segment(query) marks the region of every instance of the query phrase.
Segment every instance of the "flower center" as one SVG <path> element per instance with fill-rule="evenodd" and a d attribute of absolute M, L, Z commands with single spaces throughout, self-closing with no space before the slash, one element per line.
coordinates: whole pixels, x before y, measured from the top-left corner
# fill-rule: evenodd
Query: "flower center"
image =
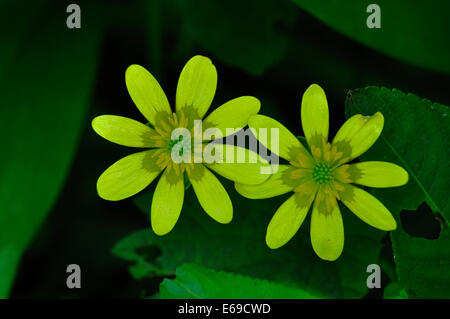
<path fill-rule="evenodd" d="M 168 146 L 169 151 L 177 151 L 179 156 L 183 156 L 185 149 L 187 150 L 188 148 L 190 151 L 190 144 L 188 140 L 183 140 L 183 135 L 181 135 L 176 139 L 171 139 Z"/>
<path fill-rule="evenodd" d="M 312 175 L 313 179 L 319 184 L 323 184 L 328 182 L 333 178 L 332 169 L 329 165 L 325 164 L 316 164 L 313 170 Z"/>

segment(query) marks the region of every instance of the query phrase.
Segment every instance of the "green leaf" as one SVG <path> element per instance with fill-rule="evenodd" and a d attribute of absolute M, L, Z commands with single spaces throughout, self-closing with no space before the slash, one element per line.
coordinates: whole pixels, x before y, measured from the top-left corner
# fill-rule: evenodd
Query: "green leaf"
<path fill-rule="evenodd" d="M 183 30 L 203 48 L 209 51 L 220 61 L 225 64 L 236 66 L 256 75 L 263 73 L 266 69 L 278 62 L 284 57 L 287 49 L 287 37 L 276 29 L 279 23 L 288 23 L 292 13 L 292 9 L 289 3 L 272 0 L 266 1 L 241 1 L 237 0 L 221 1 L 198 0 L 190 1 L 177 1 L 179 7 Z"/>
<path fill-rule="evenodd" d="M 431 240 L 420 238 L 413 238 L 401 230 L 392 234 L 392 239 L 399 281 L 405 287 L 408 294 L 413 298 L 450 298 L 450 232 L 448 227 L 440 233 L 438 240 Z"/>
<path fill-rule="evenodd" d="M 343 34 L 369 47 L 413 65 L 430 69 L 441 72 L 450 73 L 450 59 L 448 59 L 448 53 L 450 49 L 450 42 L 445 40 L 448 36 L 448 13 L 450 9 L 449 2 L 444 0 L 432 1 L 434 2 L 399 0 L 395 1 L 385 0 L 379 0 L 375 2 L 368 1 L 352 0 L 343 1 L 339 0 L 325 0 L 321 1 L 309 0 L 292 0 L 298 5 L 329 26 Z M 367 6 L 372 3 L 378 4 L 381 10 L 381 29 L 371 29 L 367 27 L 366 21 L 370 14 L 366 12 Z"/>
<path fill-rule="evenodd" d="M 407 185 L 397 188 L 372 190 L 373 194 L 383 202 L 397 218 L 399 229 L 391 233 L 399 283 L 404 286 L 411 297 L 450 297 L 450 274 L 448 270 L 450 263 L 450 248 L 448 222 L 450 214 L 448 191 L 450 187 L 449 169 L 450 153 L 448 142 L 449 130 L 448 107 L 400 91 L 374 87 L 350 91 L 347 98 L 347 113 L 348 117 L 355 113 L 370 114 L 379 111 L 383 113 L 385 120 L 384 128 L 380 138 L 368 152 L 362 156 L 362 160 L 381 160 L 395 163 L 407 169 L 410 177 Z M 412 237 L 405 232 L 404 226 L 400 221 L 400 211 L 405 210 L 414 211 L 425 201 L 442 223 L 442 232 L 437 240 Z"/>
<path fill-rule="evenodd" d="M 227 225 L 216 223 L 202 210 L 191 188 L 186 192 L 184 205 L 180 218 L 172 232 L 162 237 L 155 235 L 149 227 L 121 240 L 113 249 L 113 253 L 122 258 L 134 262 L 131 271 L 142 278 L 147 270 L 147 276 L 166 275 L 174 274 L 176 268 L 185 263 L 194 263 L 211 269 L 238 273 L 283 284 L 288 286 L 306 290 L 313 294 L 318 292 L 327 297 L 363 297 L 367 292 L 366 280 L 367 276 L 366 269 L 368 264 L 377 263 L 381 248 L 381 239 L 385 233 L 369 227 L 344 208 L 342 209 L 346 234 L 344 252 L 337 262 L 327 262 L 318 258 L 312 250 L 309 233 L 309 218 L 306 219 L 300 230 L 288 244 L 277 250 L 272 250 L 267 247 L 264 239 L 268 223 L 278 207 L 287 197 L 281 197 L 264 200 L 249 200 L 238 195 L 229 181 L 224 183 L 235 207 L 233 221 Z M 152 193 L 144 193 L 135 200 L 144 212 L 149 213 Z M 155 256 L 154 250 L 159 250 L 161 255 Z"/>
<path fill-rule="evenodd" d="M 219 272 L 207 269 L 194 264 L 184 264 L 176 269 L 176 279 L 164 279 L 160 286 L 160 297 L 164 299 L 269 299 L 312 299 L 321 298 L 317 295 L 313 295 L 306 291 L 285 286 L 265 280 L 257 279 L 237 274 L 224 272 Z"/>
<path fill-rule="evenodd" d="M 448 193 L 450 186 L 449 169 L 450 149 L 448 141 L 450 123 L 448 115 L 449 107 L 420 98 L 412 94 L 406 94 L 396 89 L 390 90 L 385 88 L 369 87 L 350 91 L 347 97 L 347 117 L 357 113 L 369 115 L 379 111 L 383 114 L 385 119 L 383 131 L 378 141 L 362 158 L 394 162 L 408 170 L 409 176 L 409 181 L 406 186 L 389 189 L 381 189 L 374 191 L 382 196 L 392 209 L 399 211 L 403 209 L 414 210 L 424 201 L 431 207 L 434 212 L 439 212 L 449 219 L 450 208 Z"/>
<path fill-rule="evenodd" d="M 0 133 L 3 137 L 0 171 L 0 297 L 7 297 L 21 256 L 39 228 L 56 199 L 67 174 L 85 123 L 90 96 L 95 77 L 99 39 L 99 28 L 96 22 L 85 18 L 82 29 L 70 30 L 65 25 L 65 12 L 61 10 L 61 16 L 46 16 L 45 14 L 53 11 L 46 7 L 39 11 L 32 23 L 27 22 L 29 29 L 20 31 L 21 38 L 9 38 L 19 36 L 17 32 L 6 33 L 1 41 L 17 44 L 11 47 L 10 67 L 1 69 L 0 79 L 2 87 L 0 115 Z M 14 11 L 10 11 L 11 17 L 15 11 L 19 17 L 24 4 L 17 3 Z M 34 16 L 30 12 L 27 17 Z"/>
<path fill-rule="evenodd" d="M 406 292 L 405 288 L 401 286 L 398 282 L 390 282 L 386 288 L 385 288 L 383 296 L 384 299 L 409 299 L 408 293 Z"/>

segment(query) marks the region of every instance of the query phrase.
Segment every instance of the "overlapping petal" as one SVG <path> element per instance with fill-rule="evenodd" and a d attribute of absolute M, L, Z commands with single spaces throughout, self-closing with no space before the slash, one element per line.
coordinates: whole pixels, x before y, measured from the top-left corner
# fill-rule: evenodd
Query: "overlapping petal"
<path fill-rule="evenodd" d="M 256 185 L 249 185 L 237 183 L 236 182 L 235 187 L 238 193 L 245 197 L 253 199 L 258 199 L 269 198 L 281 195 L 287 193 L 291 191 L 295 188 L 295 184 L 289 183 L 287 176 L 295 169 L 289 165 L 278 165 L 278 171 L 272 175 L 264 182 L 260 184 Z"/>
<path fill-rule="evenodd" d="M 178 174 L 173 170 L 166 169 L 157 184 L 153 197 L 151 207 L 151 222 L 152 228 L 157 235 L 164 235 L 170 232 L 175 225 L 179 217 L 183 205 L 184 195 L 184 174 Z"/>
<path fill-rule="evenodd" d="M 194 168 L 188 170 L 188 176 L 200 204 L 207 214 L 220 223 L 226 224 L 232 220 L 233 212 L 232 203 L 224 187 L 213 173 L 202 164 L 194 164 Z"/>
<path fill-rule="evenodd" d="M 194 120 L 203 118 L 210 106 L 214 97 L 217 84 L 217 72 L 215 67 L 209 58 L 198 55 L 189 60 L 184 67 L 180 75 L 177 87 L 176 96 L 176 109 L 177 113 L 182 111 L 189 118 Z"/>
<path fill-rule="evenodd" d="M 227 102 L 216 109 L 212 113 L 207 116 L 203 122 L 203 129 L 206 130 L 209 128 L 216 128 L 220 130 L 223 138 L 238 131 L 247 125 L 250 117 L 258 113 L 260 108 L 260 102 L 257 98 L 250 96 L 242 96 Z"/>
<path fill-rule="evenodd" d="M 379 111 L 372 116 L 355 115 L 346 121 L 339 130 L 333 140 L 332 144 L 340 150 L 346 152 L 346 162 L 359 156 L 369 149 L 377 140 L 382 131 L 384 123 L 384 117 Z"/>
<path fill-rule="evenodd" d="M 314 194 L 305 194 L 295 193 L 279 207 L 269 223 L 266 235 L 266 243 L 269 248 L 274 249 L 281 247 L 289 241 L 297 232 L 306 216 L 314 198 Z"/>
<path fill-rule="evenodd" d="M 222 161 L 218 162 L 214 162 L 210 164 L 205 164 L 206 166 L 220 175 L 234 182 L 251 185 L 260 184 L 262 183 L 270 177 L 270 164 L 256 153 L 248 149 L 241 147 L 232 145 L 220 144 L 216 144 L 215 148 Z"/>
<path fill-rule="evenodd" d="M 256 136 L 261 143 L 270 150 L 281 157 L 287 160 L 296 160 L 295 154 L 296 155 L 300 149 L 306 152 L 304 147 L 294 135 L 285 127 L 277 121 L 269 117 L 258 114 L 257 115 L 251 116 L 249 120 L 249 127 L 255 130 Z"/>
<path fill-rule="evenodd" d="M 126 85 L 130 96 L 139 110 L 149 122 L 153 125 L 155 124 L 155 120 L 158 114 L 162 112 L 170 114 L 171 110 L 169 103 L 165 94 L 158 82 L 146 69 L 139 65 L 134 64 L 128 67 L 125 74 Z"/>
<path fill-rule="evenodd" d="M 158 176 L 162 169 L 157 165 L 153 156 L 157 150 L 149 150 L 132 154 L 123 158 L 116 162 L 103 172 L 97 182 L 97 191 L 100 197 L 107 200 L 116 201 L 130 197 L 136 194 L 145 188 Z"/>

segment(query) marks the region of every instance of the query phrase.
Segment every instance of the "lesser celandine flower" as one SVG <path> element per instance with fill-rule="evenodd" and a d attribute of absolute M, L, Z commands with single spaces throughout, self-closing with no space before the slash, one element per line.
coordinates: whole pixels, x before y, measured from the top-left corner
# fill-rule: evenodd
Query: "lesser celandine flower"
<path fill-rule="evenodd" d="M 176 96 L 176 112 L 172 113 L 169 103 L 160 85 L 148 71 L 139 65 L 131 65 L 126 71 L 126 84 L 129 94 L 139 110 L 148 121 L 149 125 L 124 117 L 111 115 L 98 116 L 92 122 L 93 129 L 105 139 L 125 146 L 151 149 L 132 154 L 121 159 L 108 168 L 98 179 L 97 188 L 99 196 L 107 200 L 117 201 L 133 196 L 148 186 L 159 174 L 163 172 L 156 187 L 151 205 L 151 225 L 156 234 L 163 235 L 171 231 L 179 217 L 183 203 L 185 190 L 184 179 L 185 171 L 203 210 L 219 223 L 229 223 L 232 218 L 232 203 L 225 189 L 210 169 L 233 181 L 246 184 L 257 184 L 263 182 L 269 176 L 260 174 L 260 166 L 265 164 L 261 161 L 257 163 L 238 163 L 193 161 L 173 161 L 173 151 L 181 156 L 185 156 L 184 152 L 189 151 L 187 158 L 192 160 L 194 149 L 184 147 L 187 141 L 189 146 L 192 142 L 172 133 L 178 129 L 187 129 L 190 133 L 198 128 L 198 121 L 194 129 L 194 121 L 202 119 L 209 109 L 215 94 L 217 79 L 216 68 L 207 57 L 195 56 L 188 61 L 182 71 L 178 82 Z M 225 137 L 227 128 L 241 128 L 247 125 L 249 117 L 259 111 L 260 103 L 255 97 L 243 96 L 229 101 L 212 112 L 199 124 L 205 129 L 214 128 Z M 238 147 L 221 145 L 225 149 L 231 149 L 231 153 L 248 158 L 250 150 Z M 200 153 L 206 147 L 200 142 Z M 206 136 L 205 140 L 211 140 L 213 136 Z"/>
<path fill-rule="evenodd" d="M 387 231 L 394 230 L 397 222 L 383 204 L 370 194 L 352 184 L 374 187 L 392 187 L 404 185 L 408 180 L 408 174 L 403 168 L 391 163 L 375 161 L 345 164 L 361 155 L 373 145 L 382 131 L 384 120 L 383 115 L 378 112 L 371 116 L 355 115 L 346 121 L 337 133 L 332 142 L 328 143 L 329 118 L 328 103 L 324 92 L 320 86 L 313 84 L 304 92 L 301 108 L 301 120 L 303 129 L 310 151 L 305 148 L 293 134 L 277 121 L 262 115 L 253 115 L 248 122 L 251 128 L 279 128 L 279 156 L 289 161 L 290 165 L 280 165 L 279 170 L 265 182 L 259 185 L 244 185 L 236 183 L 236 188 L 239 193 L 248 198 L 268 198 L 293 191 L 295 193 L 279 207 L 269 224 L 266 235 L 266 244 L 273 249 L 283 246 L 295 235 L 312 205 L 312 212 L 310 234 L 313 249 L 320 258 L 331 261 L 336 260 L 341 254 L 344 244 L 344 228 L 337 200 L 339 200 L 363 221 L 376 228 Z M 268 138 L 267 148 L 271 149 L 273 142 Z"/>

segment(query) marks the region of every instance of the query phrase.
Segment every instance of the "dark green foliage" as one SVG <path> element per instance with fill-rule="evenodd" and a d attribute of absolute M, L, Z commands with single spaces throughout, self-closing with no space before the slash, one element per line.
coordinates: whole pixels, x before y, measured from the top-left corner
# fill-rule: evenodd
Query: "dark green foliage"
<path fill-rule="evenodd" d="M 365 282 L 367 265 L 377 261 L 380 251 L 383 232 L 370 228 L 342 206 L 346 236 L 346 241 L 343 254 L 337 262 L 331 263 L 320 260 L 312 250 L 309 235 L 309 216 L 295 237 L 285 246 L 274 251 L 267 247 L 264 239 L 267 226 L 272 216 L 285 197 L 263 200 L 249 200 L 237 195 L 230 182 L 225 184 L 234 206 L 234 219 L 229 225 L 222 225 L 215 222 L 203 212 L 192 190 L 187 191 L 180 219 L 172 232 L 162 238 L 156 235 L 148 228 L 127 237 L 115 246 L 113 253 L 136 264 L 131 267 L 132 273 L 137 277 L 173 274 L 176 268 L 185 263 L 194 263 L 212 269 L 239 273 L 257 278 L 262 278 L 293 287 L 298 287 L 312 294 L 321 293 L 324 297 L 363 297 L 367 291 Z M 152 193 L 139 195 L 137 203 L 145 213 L 149 212 Z M 141 252 L 156 251 L 160 250 L 160 255 L 154 254 L 149 256 Z"/>
<path fill-rule="evenodd" d="M 436 240 L 409 236 L 405 222 L 399 224 L 399 229 L 391 233 L 398 279 L 411 297 L 429 297 L 450 298 L 450 234 L 448 229 L 450 214 L 449 196 L 450 182 L 449 174 L 450 152 L 448 138 L 450 130 L 447 106 L 421 99 L 413 94 L 406 94 L 398 90 L 390 90 L 385 88 L 370 87 L 349 92 L 347 99 L 347 110 L 349 115 L 356 113 L 371 114 L 380 110 L 385 116 L 385 125 L 380 139 L 367 153 L 362 156 L 362 160 L 383 160 L 396 163 L 407 169 L 410 177 L 407 185 L 394 189 L 383 189 L 373 190 L 373 194 L 383 202 L 400 222 L 400 212 L 404 211 L 404 215 L 413 212 L 424 202 L 430 207 L 442 229 Z M 426 217 L 427 213 L 423 204 L 417 213 Z M 424 229 L 429 225 L 423 222 L 417 227 Z"/>
<path fill-rule="evenodd" d="M 160 284 L 160 297 L 167 299 L 191 299 L 204 298 L 211 299 L 213 298 L 238 299 L 314 299 L 319 297 L 298 289 L 291 288 L 265 280 L 256 279 L 249 277 L 230 273 L 213 271 L 193 264 L 184 264 L 176 270 L 177 278 L 172 280 L 166 279 Z"/>

